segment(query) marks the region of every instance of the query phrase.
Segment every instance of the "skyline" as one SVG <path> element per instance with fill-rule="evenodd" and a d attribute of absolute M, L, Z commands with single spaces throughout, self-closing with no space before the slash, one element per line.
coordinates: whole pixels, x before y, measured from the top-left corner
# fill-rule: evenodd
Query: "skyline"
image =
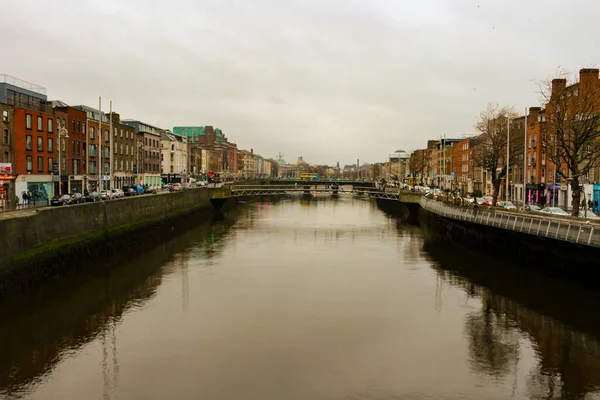
<path fill-rule="evenodd" d="M 400 148 L 407 151 L 423 147 L 425 140 L 471 134 L 477 117 L 490 101 L 514 106 L 521 114 L 526 106 L 539 106 L 536 81 L 545 79 L 563 67 L 575 73 L 579 68 L 594 66 L 593 40 L 600 32 L 593 18 L 600 6 L 589 0 L 566 7 L 559 1 L 521 3 L 461 1 L 449 3 L 439 0 L 421 4 L 391 4 L 385 1 L 224 1 L 175 0 L 167 4 L 131 0 L 126 3 L 110 0 L 99 3 L 59 0 L 51 4 L 38 0 L 22 0 L 4 5 L 5 23 L 0 26 L 0 33 L 12 40 L 4 42 L 5 58 L 2 72 L 46 87 L 49 99 L 96 107 L 98 96 L 113 101 L 113 109 L 124 117 L 171 129 L 178 125 L 210 125 L 221 128 L 230 140 L 269 159 L 282 152 L 291 162 L 301 156 L 315 164 L 346 164 L 385 161 L 388 154 Z"/>

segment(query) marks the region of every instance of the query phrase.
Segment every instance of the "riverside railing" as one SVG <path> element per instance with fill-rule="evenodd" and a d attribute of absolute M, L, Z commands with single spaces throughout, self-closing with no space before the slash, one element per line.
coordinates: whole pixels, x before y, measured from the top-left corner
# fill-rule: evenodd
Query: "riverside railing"
<path fill-rule="evenodd" d="M 426 210 L 444 217 L 508 230 L 548 238 L 589 246 L 600 247 L 600 225 L 595 223 L 574 221 L 569 219 L 562 219 L 558 217 L 548 217 L 541 215 L 526 214 L 489 210 L 483 208 L 463 207 L 448 204 L 434 200 L 421 197 L 420 206 Z"/>

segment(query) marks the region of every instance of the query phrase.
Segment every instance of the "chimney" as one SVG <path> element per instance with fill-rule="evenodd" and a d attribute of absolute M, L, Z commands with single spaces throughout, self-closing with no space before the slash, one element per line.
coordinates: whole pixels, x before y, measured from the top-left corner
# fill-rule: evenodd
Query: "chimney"
<path fill-rule="evenodd" d="M 529 114 L 527 120 L 527 124 L 532 124 L 537 122 L 539 118 L 539 114 L 541 110 L 541 108 L 539 107 L 530 107 L 529 110 Z"/>
<path fill-rule="evenodd" d="M 560 93 L 561 92 L 566 88 L 566 79 L 562 78 L 557 78 L 552 80 L 552 94 L 553 96 Z"/>
<path fill-rule="evenodd" d="M 595 68 L 584 68 L 579 71 L 580 86 L 582 90 L 583 89 L 592 87 L 596 87 L 599 77 L 600 70 Z"/>

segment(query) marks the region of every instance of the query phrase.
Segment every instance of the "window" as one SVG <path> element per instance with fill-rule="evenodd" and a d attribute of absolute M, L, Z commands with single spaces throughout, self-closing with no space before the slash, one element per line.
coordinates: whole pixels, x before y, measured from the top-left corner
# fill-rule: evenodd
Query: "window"
<path fill-rule="evenodd" d="M 74 175 L 78 175 L 79 173 L 79 160 L 75 160 L 74 158 L 73 163 L 73 173 Z"/>
<path fill-rule="evenodd" d="M 53 153 L 53 140 L 52 138 L 48 138 L 47 141 L 47 149 L 49 153 Z"/>
<path fill-rule="evenodd" d="M 50 117 L 47 121 L 47 129 L 48 133 L 52 133 L 53 131 L 53 119 L 50 119 Z"/>
<path fill-rule="evenodd" d="M 37 138 L 37 151 L 43 151 L 43 137 L 39 136 Z"/>
<path fill-rule="evenodd" d="M 120 163 L 120 170 L 123 171 L 123 161 L 121 158 Z"/>
<path fill-rule="evenodd" d="M 89 147 L 89 156 L 91 157 L 95 157 L 96 155 L 96 145 L 92 144 L 90 144 Z"/>
<path fill-rule="evenodd" d="M 37 171 L 39 172 L 43 172 L 44 168 L 43 161 L 43 157 L 39 156 L 37 158 Z"/>
<path fill-rule="evenodd" d="M 82 133 L 85 134 L 86 132 L 86 122 L 82 122 Z"/>
<path fill-rule="evenodd" d="M 10 144 L 9 143 L 9 133 L 8 129 L 4 129 L 3 138 L 3 143 L 6 145 Z"/>
<path fill-rule="evenodd" d="M 109 130 L 105 130 L 105 136 L 104 134 L 105 140 L 105 142 L 109 142 L 110 141 Z"/>
<path fill-rule="evenodd" d="M 61 142 L 58 142 L 62 144 L 62 145 L 61 148 L 62 146 L 62 151 L 66 151 L 66 139 L 64 138 L 63 137 Z"/>
<path fill-rule="evenodd" d="M 37 130 L 39 131 L 43 131 L 43 120 L 42 116 L 38 116 L 37 119 Z"/>
<path fill-rule="evenodd" d="M 128 151 L 129 149 L 129 148 L 126 144 L 125 147 L 125 155 L 129 155 Z"/>
<path fill-rule="evenodd" d="M 106 174 L 110 174 L 110 164 L 111 163 L 108 162 L 104 163 L 104 169 L 103 173 Z"/>
<path fill-rule="evenodd" d="M 110 148 L 107 146 L 106 146 L 102 149 L 104 149 L 104 157 L 106 158 L 110 158 Z"/>
<path fill-rule="evenodd" d="M 125 138 L 128 139 L 129 139 L 129 132 L 127 131 L 125 131 Z"/>
<path fill-rule="evenodd" d="M 96 161 L 90 161 L 88 170 L 89 169 L 88 173 L 91 174 L 97 174 L 96 165 Z"/>
<path fill-rule="evenodd" d="M 9 122 L 8 116 L 8 112 L 7 110 L 3 110 L 3 122 Z"/>
<path fill-rule="evenodd" d="M 90 139 L 95 139 L 95 127 L 91 126 L 90 129 Z"/>
<path fill-rule="evenodd" d="M 31 130 L 32 128 L 32 115 L 30 114 L 26 114 L 26 129 Z"/>
<path fill-rule="evenodd" d="M 81 123 L 78 119 L 77 124 L 77 133 L 80 133 L 81 131 Z"/>
<path fill-rule="evenodd" d="M 71 132 L 74 133 L 76 128 L 76 124 L 75 119 L 72 119 L 72 128 Z"/>
<path fill-rule="evenodd" d="M 9 162 L 10 162 L 9 156 L 9 152 L 4 152 L 4 162 L 8 163 Z"/>
<path fill-rule="evenodd" d="M 52 174 L 54 169 L 53 166 L 53 158 L 51 157 L 49 158 L 48 159 L 48 172 L 51 173 L 52 171 Z"/>
<path fill-rule="evenodd" d="M 81 150 L 80 143 L 81 142 L 77 141 L 77 154 L 79 154 Z"/>
<path fill-rule="evenodd" d="M 120 153 L 123 154 L 123 145 L 121 142 L 120 149 Z"/>
<path fill-rule="evenodd" d="M 30 135 L 26 135 L 26 150 L 32 150 L 32 136 Z"/>
<path fill-rule="evenodd" d="M 27 156 L 26 159 L 26 167 L 27 171 L 32 171 L 33 167 L 32 166 L 32 156 Z"/>
<path fill-rule="evenodd" d="M 114 145 L 114 154 L 117 154 L 118 152 L 118 145 L 116 142 Z"/>
<path fill-rule="evenodd" d="M 123 137 L 123 129 L 121 129 L 120 132 L 120 137 Z"/>

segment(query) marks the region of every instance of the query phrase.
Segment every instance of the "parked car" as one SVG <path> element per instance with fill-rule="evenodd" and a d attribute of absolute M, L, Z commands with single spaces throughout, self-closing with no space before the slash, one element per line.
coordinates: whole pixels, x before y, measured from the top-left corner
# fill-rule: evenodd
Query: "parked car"
<path fill-rule="evenodd" d="M 181 191 L 182 189 L 182 185 L 180 183 L 176 183 L 172 185 L 170 189 L 171 192 L 176 191 Z"/>
<path fill-rule="evenodd" d="M 126 196 L 133 196 L 137 194 L 136 190 L 133 187 L 129 186 L 124 186 L 122 189 L 125 197 Z"/>
<path fill-rule="evenodd" d="M 571 215 L 559 207 L 546 207 L 541 210 L 541 212 L 542 212 L 554 215 L 567 216 Z"/>
<path fill-rule="evenodd" d="M 69 204 L 70 200 L 71 200 L 71 196 L 67 194 L 64 195 L 51 197 L 50 204 L 52 206 L 61 206 Z"/>
<path fill-rule="evenodd" d="M 85 200 L 83 194 L 75 192 L 70 194 L 70 200 L 69 204 L 77 204 L 85 202 Z"/>
<path fill-rule="evenodd" d="M 84 201 L 86 202 L 90 202 L 101 201 L 102 199 L 100 195 L 96 192 L 91 192 L 84 196 Z"/>
<path fill-rule="evenodd" d="M 147 194 L 150 193 L 156 193 L 156 192 L 155 188 L 151 187 L 147 185 L 144 185 L 143 189 L 143 193 Z"/>
<path fill-rule="evenodd" d="M 113 198 L 112 193 L 113 192 L 109 191 L 104 190 L 100 192 L 100 196 L 102 199 L 103 200 L 109 200 Z"/>
<path fill-rule="evenodd" d="M 499 207 L 506 209 L 512 210 L 516 210 L 517 208 L 512 202 L 508 201 L 502 201 L 498 203 Z"/>
<path fill-rule="evenodd" d="M 538 212 L 542 210 L 539 206 L 531 204 L 532 205 L 526 205 L 525 208 L 526 211 L 537 212 Z"/>
<path fill-rule="evenodd" d="M 483 198 L 483 202 L 480 204 L 488 206 L 493 206 L 493 197 L 489 196 L 487 196 Z"/>
<path fill-rule="evenodd" d="M 587 211 L 579 211 L 579 217 L 585 218 L 588 219 L 600 219 L 600 217 L 593 212 L 589 210 L 585 210 Z"/>
<path fill-rule="evenodd" d="M 123 190 L 119 189 L 113 189 L 111 190 L 113 198 L 120 198 L 125 196 Z"/>

